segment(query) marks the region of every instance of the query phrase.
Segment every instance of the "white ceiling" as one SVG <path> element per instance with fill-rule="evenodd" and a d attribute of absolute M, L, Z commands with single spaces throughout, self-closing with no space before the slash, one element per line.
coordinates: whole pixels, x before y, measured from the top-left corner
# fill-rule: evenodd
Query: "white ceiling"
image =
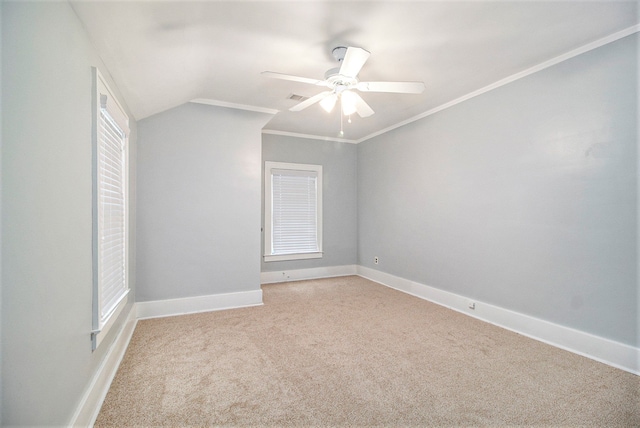
<path fill-rule="evenodd" d="M 309 97 L 325 90 L 318 86 L 266 78 L 259 73 L 265 70 L 322 79 L 326 70 L 338 65 L 331 55 L 332 48 L 340 45 L 363 47 L 372 53 L 359 76 L 362 81 L 424 81 L 427 89 L 420 95 L 362 93 L 363 97 L 377 113 L 365 119 L 354 116 L 351 124 L 345 124 L 345 139 L 357 141 L 503 79 L 585 45 L 638 24 L 638 1 L 573 2 L 476 1 L 466 2 L 438 1 L 128 1 L 70 1 L 133 114 L 138 120 L 195 99 L 209 99 L 216 103 L 246 105 L 279 111 L 264 128 L 271 131 L 337 138 L 340 127 L 338 110 L 328 115 L 317 104 L 301 112 L 288 112 L 296 102 L 286 98 L 293 93 Z"/>

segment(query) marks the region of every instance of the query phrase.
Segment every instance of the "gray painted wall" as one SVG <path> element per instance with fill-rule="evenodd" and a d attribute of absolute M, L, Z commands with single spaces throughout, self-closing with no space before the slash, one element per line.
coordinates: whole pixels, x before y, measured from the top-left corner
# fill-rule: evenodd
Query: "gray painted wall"
<path fill-rule="evenodd" d="M 262 168 L 264 172 L 264 161 L 274 161 L 296 163 L 318 164 L 323 166 L 323 258 L 317 259 L 271 262 L 262 262 L 261 271 L 281 271 L 310 268 L 349 265 L 356 264 L 357 257 L 357 146 L 352 144 L 314 140 L 285 136 L 264 134 L 262 146 Z M 264 223 L 264 211 L 262 211 L 262 220 Z"/>
<path fill-rule="evenodd" d="M 630 36 L 358 145 L 358 184 L 359 264 L 372 268 L 374 255 L 381 258 L 377 269 L 411 280 L 638 347 L 637 216 L 637 147 L 638 35 Z"/>
<path fill-rule="evenodd" d="M 1 310 L 2 348 L 2 425 L 67 425 L 117 333 L 113 330 L 96 351 L 92 353 L 90 335 L 92 324 L 92 141 L 91 133 L 92 79 L 91 67 L 96 66 L 108 77 L 73 10 L 66 2 L 46 3 L 2 2 L 2 258 L 2 306 Z M 131 158 L 135 166 L 135 132 L 131 140 Z M 135 272 L 135 259 L 131 252 L 130 267 Z M 129 239 L 135 244 L 135 229 Z M 135 287 L 135 275 L 131 276 L 131 286 Z"/>
<path fill-rule="evenodd" d="M 138 128 L 138 214 L 137 219 L 138 271 L 136 301 L 149 301 L 260 289 L 260 250 L 261 128 L 272 116 L 267 114 L 189 103 L 139 121 Z"/>

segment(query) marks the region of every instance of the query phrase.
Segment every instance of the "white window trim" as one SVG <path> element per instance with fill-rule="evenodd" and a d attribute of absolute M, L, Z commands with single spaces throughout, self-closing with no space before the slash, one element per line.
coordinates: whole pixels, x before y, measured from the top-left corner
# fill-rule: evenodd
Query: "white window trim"
<path fill-rule="evenodd" d="M 126 306 L 130 289 L 129 282 L 129 167 L 129 128 L 127 115 L 99 71 L 92 67 L 93 77 L 92 129 L 93 160 L 93 264 L 93 309 L 91 338 L 92 342 L 92 350 L 96 349 L 107 335 Z M 125 134 L 125 145 L 124 150 L 125 162 L 124 181 L 125 219 L 124 232 L 125 240 L 124 245 L 125 291 L 118 299 L 117 303 L 105 318 L 101 321 L 101 295 L 98 274 L 99 257 L 98 214 L 98 166 L 99 134 L 101 102 L 101 95 L 107 95 L 107 109 L 115 121 Z"/>
<path fill-rule="evenodd" d="M 264 253 L 263 257 L 265 262 L 311 259 L 323 257 L 322 234 L 322 204 L 323 196 L 322 187 L 323 183 L 322 166 L 318 165 L 290 163 L 265 161 L 264 187 L 265 191 L 265 207 L 264 244 Z M 314 171 L 317 175 L 317 202 L 316 206 L 317 214 L 317 236 L 318 252 L 290 254 L 272 254 L 272 219 L 272 170 L 279 169 L 303 171 Z"/>

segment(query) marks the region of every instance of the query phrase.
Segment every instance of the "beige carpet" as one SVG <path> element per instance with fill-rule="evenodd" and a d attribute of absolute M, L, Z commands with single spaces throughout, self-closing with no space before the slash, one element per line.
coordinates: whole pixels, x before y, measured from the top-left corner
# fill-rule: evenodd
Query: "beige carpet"
<path fill-rule="evenodd" d="M 640 377 L 541 343 L 366 280 L 357 276 L 263 286 L 265 306 L 140 321 L 96 422 L 96 427 L 155 426 L 490 426 L 520 425 L 563 426 L 640 426 Z"/>

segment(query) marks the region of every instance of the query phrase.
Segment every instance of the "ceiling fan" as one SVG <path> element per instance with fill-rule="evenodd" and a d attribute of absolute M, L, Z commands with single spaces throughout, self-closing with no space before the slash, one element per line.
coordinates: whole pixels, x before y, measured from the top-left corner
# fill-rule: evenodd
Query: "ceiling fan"
<path fill-rule="evenodd" d="M 293 111 L 300 111 L 318 102 L 329 113 L 337 103 L 340 99 L 343 115 L 348 116 L 355 113 L 362 117 L 368 117 L 375 113 L 373 109 L 354 91 L 417 94 L 424 92 L 425 86 L 423 82 L 362 82 L 358 80 L 357 75 L 371 54 L 364 49 L 356 47 L 336 47 L 331 51 L 334 57 L 341 65 L 326 72 L 324 80 L 320 80 L 267 71 L 262 72 L 263 76 L 311 84 L 329 88 L 329 90 L 322 92 L 303 101 L 288 110 Z"/>

